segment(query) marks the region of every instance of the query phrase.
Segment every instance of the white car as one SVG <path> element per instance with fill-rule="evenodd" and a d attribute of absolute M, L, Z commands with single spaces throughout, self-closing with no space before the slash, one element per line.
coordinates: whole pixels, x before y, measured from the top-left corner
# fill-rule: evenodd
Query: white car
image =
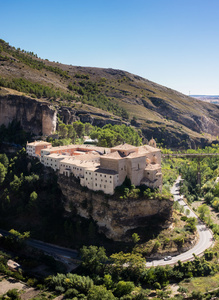
<path fill-rule="evenodd" d="M 164 256 L 164 261 L 172 260 L 172 257 L 170 256 L 166 256 L 165 258 Z"/>

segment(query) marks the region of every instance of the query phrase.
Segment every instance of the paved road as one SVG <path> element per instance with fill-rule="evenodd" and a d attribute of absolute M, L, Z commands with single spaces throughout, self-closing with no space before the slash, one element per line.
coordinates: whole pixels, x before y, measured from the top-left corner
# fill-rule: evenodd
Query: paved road
<path fill-rule="evenodd" d="M 206 228 L 205 224 L 200 221 L 195 213 L 188 207 L 186 203 L 182 200 L 183 198 L 184 197 L 179 194 L 179 183 L 181 179 L 180 175 L 176 181 L 171 190 L 171 194 L 172 193 L 174 197 L 174 201 L 178 201 L 180 205 L 183 205 L 185 210 L 189 208 L 190 212 L 189 217 L 194 217 L 198 219 L 197 232 L 198 230 L 199 235 L 199 239 L 196 245 L 191 249 L 179 255 L 175 256 L 172 257 L 172 260 L 166 261 L 162 259 L 158 260 L 155 260 L 151 262 L 147 262 L 146 267 L 154 266 L 171 264 L 175 264 L 179 260 L 184 261 L 191 260 L 195 257 L 193 257 L 193 253 L 197 255 L 197 256 L 201 254 L 213 244 L 213 236 L 211 232 L 208 228 Z"/>
<path fill-rule="evenodd" d="M 63 261 L 66 260 L 66 261 L 79 258 L 78 257 L 78 252 L 75 250 L 74 250 L 67 248 L 62 247 L 52 244 L 47 243 L 40 241 L 32 239 L 29 239 L 26 241 L 27 245 L 28 245 L 43 251 L 46 254 L 53 256 L 53 257 Z M 0 229 L 0 233 L 5 236 L 8 236 L 10 232 Z"/>
<path fill-rule="evenodd" d="M 172 264 L 177 263 L 178 260 L 184 261 L 193 259 L 193 253 L 199 255 L 209 248 L 213 243 L 213 236 L 210 230 L 199 220 L 198 221 L 197 229 L 199 234 L 199 238 L 198 242 L 192 249 L 177 256 L 173 256 L 171 261 L 164 261 L 163 259 L 155 260 L 151 262 L 147 262 L 146 267 L 154 266 Z M 78 259 L 78 251 L 69 249 L 61 247 L 54 245 L 31 239 L 27 240 L 27 244 L 35 248 L 42 250 L 43 252 L 68 263 L 74 259 Z M 179 194 L 179 183 L 181 179 L 179 176 L 172 188 L 171 191 L 174 197 L 174 201 L 178 201 L 180 205 L 183 205 L 185 209 L 189 209 L 190 211 L 190 217 L 198 218 L 195 214 L 186 204 L 182 199 L 184 197 Z M 4 235 L 8 235 L 8 231 L 0 230 L 0 233 Z"/>

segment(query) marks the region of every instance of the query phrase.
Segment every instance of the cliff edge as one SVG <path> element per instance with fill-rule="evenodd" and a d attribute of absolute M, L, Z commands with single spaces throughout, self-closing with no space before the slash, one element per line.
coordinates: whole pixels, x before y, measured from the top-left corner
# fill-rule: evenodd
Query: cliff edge
<path fill-rule="evenodd" d="M 124 240 L 128 240 L 128 231 L 140 227 L 147 226 L 152 219 L 156 218 L 160 225 L 168 224 L 171 220 L 172 216 L 173 199 L 168 199 L 164 200 L 140 198 L 141 199 L 121 199 L 114 194 L 113 196 L 104 195 L 103 193 L 95 192 L 81 187 L 77 179 L 73 177 L 67 177 L 59 174 L 58 183 L 63 193 L 67 200 L 64 205 L 67 212 L 73 210 L 80 216 L 86 218 L 91 218 L 96 221 L 100 232 L 104 233 L 106 237 L 116 241 Z"/>
<path fill-rule="evenodd" d="M 30 132 L 34 133 L 36 135 L 49 135 L 55 132 L 56 128 L 57 112 L 55 108 L 51 105 L 46 102 L 41 101 L 22 95 L 21 93 L 13 94 L 5 89 L 6 93 L 0 95 L 0 125 L 4 124 L 6 126 L 14 120 L 20 123 L 24 130 Z"/>

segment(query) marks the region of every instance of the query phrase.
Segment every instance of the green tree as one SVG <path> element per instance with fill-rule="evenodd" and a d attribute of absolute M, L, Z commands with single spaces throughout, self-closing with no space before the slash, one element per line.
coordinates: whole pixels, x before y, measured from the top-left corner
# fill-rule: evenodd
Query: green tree
<path fill-rule="evenodd" d="M 5 178 L 7 172 L 5 167 L 0 161 L 0 184 L 2 184 Z"/>
<path fill-rule="evenodd" d="M 30 232 L 26 232 L 20 233 L 20 232 L 13 229 L 12 229 L 9 231 L 10 235 L 5 238 L 6 244 L 11 248 L 18 247 L 16 248 L 21 248 L 23 247 L 25 242 L 30 236 Z"/>
<path fill-rule="evenodd" d="M 82 122 L 78 121 L 76 122 L 75 123 L 74 121 L 73 126 L 79 138 L 82 138 L 84 136 L 85 132 L 85 126 Z"/>
<path fill-rule="evenodd" d="M 30 199 L 28 205 L 28 206 L 30 209 L 34 207 L 36 205 L 37 197 L 38 199 L 38 195 L 34 190 L 30 195 Z"/>
<path fill-rule="evenodd" d="M 83 268 L 91 273 L 98 273 L 98 274 L 102 273 L 105 267 L 106 261 L 107 263 L 108 258 L 106 254 L 105 249 L 104 247 L 100 247 L 94 246 L 90 245 L 92 246 L 83 246 L 80 250 L 82 262 L 81 264 Z"/>
<path fill-rule="evenodd" d="M 133 233 L 132 236 L 133 243 L 135 243 L 135 244 L 140 241 L 140 238 L 138 234 L 137 233 Z"/>
<path fill-rule="evenodd" d="M 110 256 L 112 263 L 109 267 L 112 271 L 114 273 L 118 276 L 119 276 L 123 273 L 126 277 L 127 278 L 134 278 L 132 279 L 138 281 L 142 273 L 145 268 L 146 260 L 142 256 L 142 254 L 138 253 L 130 253 L 118 252 L 120 253 L 115 253 Z M 123 266 L 123 268 L 120 267 Z"/>
<path fill-rule="evenodd" d="M 112 293 L 112 291 L 108 290 L 103 286 L 101 285 L 99 286 L 95 285 L 94 287 L 89 290 L 87 298 L 89 300 L 113 300 L 117 299 Z"/>
<path fill-rule="evenodd" d="M 0 163 L 2 163 L 6 169 L 8 168 L 9 162 L 8 158 L 6 154 L 0 154 Z"/>
<path fill-rule="evenodd" d="M 198 207 L 198 211 L 200 214 L 200 218 L 203 220 L 210 215 L 210 211 L 209 207 L 205 204 L 202 205 Z"/>
<path fill-rule="evenodd" d="M 58 132 L 61 138 L 66 138 L 68 134 L 68 129 L 66 125 L 64 124 L 59 124 L 58 128 Z"/>
<path fill-rule="evenodd" d="M 11 289 L 10 291 L 9 289 L 6 295 L 8 296 L 3 298 L 3 299 L 14 300 L 19 300 L 21 299 L 19 293 L 17 289 Z"/>
<path fill-rule="evenodd" d="M 93 126 L 89 123 L 85 123 L 85 135 L 90 135 L 91 131 L 93 130 Z"/>
<path fill-rule="evenodd" d="M 119 281 L 116 286 L 114 293 L 116 297 L 121 297 L 125 295 L 129 294 L 134 290 L 135 286 L 133 282 L 127 281 Z"/>
<path fill-rule="evenodd" d="M 103 282 L 104 280 L 104 286 L 109 290 L 113 288 L 114 284 L 113 279 L 112 281 L 112 276 L 109 274 L 105 274 L 104 277 Z"/>
<path fill-rule="evenodd" d="M 74 144 L 76 137 L 76 132 L 73 126 L 71 125 L 67 125 L 67 129 L 68 131 L 67 136 L 69 139 L 70 137 L 72 141 Z"/>

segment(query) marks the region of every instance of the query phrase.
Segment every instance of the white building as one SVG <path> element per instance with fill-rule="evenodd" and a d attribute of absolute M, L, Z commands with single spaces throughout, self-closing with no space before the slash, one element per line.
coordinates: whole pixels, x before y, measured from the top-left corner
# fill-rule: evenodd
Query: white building
<path fill-rule="evenodd" d="M 66 176 L 73 176 L 80 179 L 80 184 L 92 190 L 96 191 L 100 190 L 107 194 L 113 194 L 116 186 L 122 185 L 126 177 L 130 179 L 131 183 L 136 186 L 144 184 L 152 188 L 157 188 L 161 189 L 162 185 L 161 160 L 161 153 L 160 149 L 146 145 L 138 147 L 126 144 L 124 144 L 111 148 L 105 148 L 88 145 L 74 145 L 42 148 L 40 155 L 42 164 L 53 169 Z M 33 156 L 34 150 L 30 150 L 30 144 L 27 144 L 27 149 L 29 149 L 29 153 Z"/>

